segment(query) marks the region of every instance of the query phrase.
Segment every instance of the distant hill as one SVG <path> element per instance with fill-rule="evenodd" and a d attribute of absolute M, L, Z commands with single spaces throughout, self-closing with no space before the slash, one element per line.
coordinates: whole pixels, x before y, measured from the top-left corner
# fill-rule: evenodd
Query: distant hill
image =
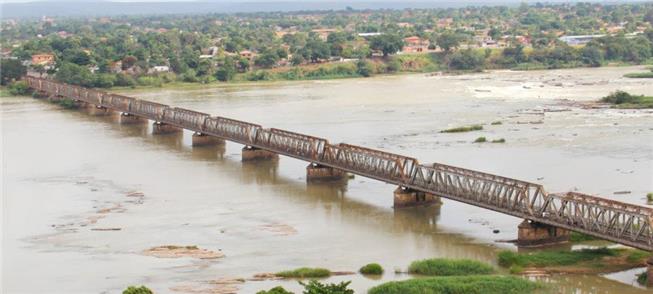
<path fill-rule="evenodd" d="M 426 8 L 433 8 L 460 7 L 472 5 L 492 5 L 519 4 L 520 0 L 481 0 L 407 1 L 286 1 L 216 1 L 142 2 L 77 1 L 69 1 L 11 2 L 1 4 L 1 18 L 34 18 L 44 16 L 105 16 L 128 15 L 179 14 L 214 13 L 259 12 L 284 11 L 319 10 L 344 10 L 347 6 L 356 9 L 383 9 Z M 544 2 L 561 2 L 548 0 Z"/>

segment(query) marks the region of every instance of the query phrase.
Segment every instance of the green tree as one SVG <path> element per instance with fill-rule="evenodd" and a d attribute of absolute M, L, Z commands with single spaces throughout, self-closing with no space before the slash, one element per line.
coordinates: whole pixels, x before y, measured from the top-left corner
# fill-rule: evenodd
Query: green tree
<path fill-rule="evenodd" d="M 25 66 L 23 66 L 20 60 L 14 59 L 2 59 L 0 63 L 0 80 L 2 85 L 7 85 L 12 81 L 20 79 L 21 77 L 25 75 L 27 70 Z"/>
<path fill-rule="evenodd" d="M 464 50 L 458 51 L 448 56 L 448 62 L 449 68 L 453 69 L 462 70 L 479 70 L 483 69 L 484 63 L 484 56 L 478 52 L 471 49 Z"/>
<path fill-rule="evenodd" d="M 360 59 L 356 64 L 357 68 L 357 73 L 364 77 L 369 77 L 373 74 L 374 70 L 374 68 L 372 64 L 368 61 L 364 59 Z"/>
<path fill-rule="evenodd" d="M 78 64 L 64 62 L 59 68 L 55 76 L 56 79 L 63 82 L 87 87 L 92 87 L 95 80 L 92 74 L 88 68 L 84 66 L 76 65 Z"/>
<path fill-rule="evenodd" d="M 603 53 L 599 48 L 592 46 L 586 46 L 581 49 L 581 59 L 583 63 L 594 67 L 602 66 L 601 65 L 603 61 Z"/>
<path fill-rule="evenodd" d="M 398 35 L 392 34 L 382 34 L 384 35 L 375 36 L 370 39 L 370 48 L 374 50 L 381 51 L 386 58 L 389 54 L 394 54 L 401 50 L 404 44 L 403 40 Z"/>
<path fill-rule="evenodd" d="M 450 52 L 453 49 L 457 48 L 460 44 L 461 38 L 458 34 L 448 31 L 437 36 L 436 41 L 437 45 L 441 48 L 446 52 Z"/>
<path fill-rule="evenodd" d="M 224 62 L 222 66 L 219 67 L 216 73 L 216 78 L 221 81 L 229 81 L 233 79 L 235 75 L 236 71 L 234 62 L 232 58 L 231 57 L 227 57 Z"/>
<path fill-rule="evenodd" d="M 256 57 L 255 62 L 254 60 L 255 65 L 265 68 L 272 68 L 279 60 L 279 58 L 278 53 L 272 50 L 264 50 L 263 52 Z"/>

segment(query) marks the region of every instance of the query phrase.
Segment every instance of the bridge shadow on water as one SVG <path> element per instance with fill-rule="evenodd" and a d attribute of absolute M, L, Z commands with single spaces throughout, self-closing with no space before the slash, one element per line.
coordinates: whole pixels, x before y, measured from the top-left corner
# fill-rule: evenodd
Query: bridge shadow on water
<path fill-rule="evenodd" d="M 287 160 L 240 162 L 240 155 L 232 154 L 227 155 L 227 146 L 221 145 L 206 147 L 193 147 L 183 139 L 192 134 L 187 131 L 161 135 L 151 135 L 152 121 L 135 124 L 119 124 L 119 115 L 91 116 L 81 111 L 70 112 L 75 118 L 91 122 L 108 124 L 108 129 L 120 137 L 137 139 L 172 153 L 186 160 L 211 163 L 217 167 L 241 173 L 223 173 L 219 176 L 233 175 L 235 179 L 246 185 L 264 185 L 276 193 L 272 193 L 290 201 L 338 213 L 345 221 L 364 226 L 370 230 L 375 230 L 389 232 L 401 238 L 410 238 L 420 243 L 420 247 L 434 247 L 433 255 L 470 258 L 494 262 L 495 254 L 491 246 L 475 243 L 472 239 L 456 233 L 439 229 L 437 225 L 442 205 L 393 209 L 389 207 L 383 207 L 350 197 L 346 180 L 340 182 L 308 183 L 301 179 L 287 177 L 279 175 L 279 162 Z M 392 197 L 392 189 L 385 192 L 383 197 Z"/>

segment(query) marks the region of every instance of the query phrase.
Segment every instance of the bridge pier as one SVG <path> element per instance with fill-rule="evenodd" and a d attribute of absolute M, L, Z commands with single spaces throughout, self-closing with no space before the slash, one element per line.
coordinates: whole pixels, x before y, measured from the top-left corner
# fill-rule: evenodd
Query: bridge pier
<path fill-rule="evenodd" d="M 134 124 L 143 123 L 147 122 L 147 119 L 142 118 L 129 113 L 123 112 L 122 112 L 120 116 L 120 121 L 119 119 L 120 124 Z"/>
<path fill-rule="evenodd" d="M 568 230 L 549 225 L 528 220 L 524 220 L 518 227 L 518 234 L 517 245 L 524 247 L 532 247 L 548 245 L 567 242 L 569 241 L 570 231 Z"/>
<path fill-rule="evenodd" d="M 345 171 L 317 164 L 318 163 L 311 163 L 306 167 L 307 175 L 307 182 L 330 181 L 338 181 L 346 178 L 347 174 Z"/>
<path fill-rule="evenodd" d="M 195 132 L 192 136 L 192 147 L 207 146 L 224 145 L 226 141 L 222 139 L 217 137 L 204 134 L 199 132 Z"/>
<path fill-rule="evenodd" d="M 153 129 L 152 134 L 155 135 L 170 134 L 180 132 L 182 131 L 182 129 L 165 123 L 159 122 L 154 122 L 153 125 Z"/>
<path fill-rule="evenodd" d="M 108 108 L 100 106 L 97 106 L 92 104 L 88 104 L 88 106 L 87 110 L 89 115 L 95 116 L 99 116 L 110 115 L 112 112 Z"/>
<path fill-rule="evenodd" d="M 398 186 L 394 191 L 394 208 L 408 207 L 413 206 L 425 206 L 434 204 L 438 204 L 442 203 L 440 197 L 433 194 L 428 193 L 411 189 L 406 187 Z"/>
<path fill-rule="evenodd" d="M 245 146 L 242 150 L 242 161 L 266 160 L 274 160 L 278 159 L 278 154 L 270 151 L 261 149 L 251 146 Z"/>

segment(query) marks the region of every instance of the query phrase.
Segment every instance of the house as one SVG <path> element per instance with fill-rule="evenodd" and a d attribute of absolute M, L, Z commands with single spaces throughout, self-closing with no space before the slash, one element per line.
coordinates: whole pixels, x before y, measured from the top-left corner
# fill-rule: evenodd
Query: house
<path fill-rule="evenodd" d="M 421 37 L 416 36 L 412 36 L 410 37 L 404 38 L 404 46 L 401 52 L 408 53 L 423 52 L 427 51 L 430 44 L 429 40 L 420 38 Z"/>
<path fill-rule="evenodd" d="M 158 73 L 167 72 L 171 71 L 170 70 L 169 66 L 152 66 L 148 71 L 149 74 Z"/>
<path fill-rule="evenodd" d="M 251 60 L 257 55 L 253 52 L 248 50 L 244 50 L 240 52 L 239 51 L 239 55 L 243 58 L 245 58 L 249 60 Z"/>
<path fill-rule="evenodd" d="M 606 35 L 576 35 L 574 36 L 563 36 L 559 38 L 559 40 L 564 42 L 571 46 L 576 45 L 583 45 L 588 43 L 592 40 L 596 38 L 604 37 Z"/>
<path fill-rule="evenodd" d="M 32 55 L 32 65 L 50 65 L 54 63 L 55 59 L 54 55 L 52 54 L 34 54 L 36 55 Z"/>
<path fill-rule="evenodd" d="M 336 29 L 314 29 L 310 32 L 313 32 L 317 34 L 319 38 L 323 41 L 326 41 L 328 37 L 328 35 L 337 31 Z"/>

